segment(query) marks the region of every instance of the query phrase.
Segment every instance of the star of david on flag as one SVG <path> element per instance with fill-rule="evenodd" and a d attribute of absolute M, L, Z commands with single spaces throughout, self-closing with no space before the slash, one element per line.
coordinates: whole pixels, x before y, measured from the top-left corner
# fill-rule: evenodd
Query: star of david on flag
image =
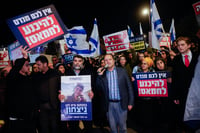
<path fill-rule="evenodd" d="M 83 56 L 84 57 L 90 57 L 91 55 L 95 50 L 90 50 L 90 48 L 89 44 L 86 40 L 87 34 L 84 28 L 82 27 L 84 26 L 76 26 L 68 30 L 68 33 L 65 35 L 64 36 L 68 49 L 74 54 L 78 54 Z"/>

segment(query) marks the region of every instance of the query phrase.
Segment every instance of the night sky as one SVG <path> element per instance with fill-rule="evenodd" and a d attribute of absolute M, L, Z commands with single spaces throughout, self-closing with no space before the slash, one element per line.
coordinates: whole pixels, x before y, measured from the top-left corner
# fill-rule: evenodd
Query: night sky
<path fill-rule="evenodd" d="M 97 18 L 100 37 L 104 35 L 110 34 L 116 32 L 127 29 L 127 25 L 129 25 L 133 31 L 135 35 L 139 33 L 139 22 L 143 23 L 142 24 L 143 32 L 147 34 L 150 29 L 149 22 L 149 18 L 141 15 L 141 11 L 143 7 L 149 7 L 149 0 L 12 0 L 13 1 L 9 0 L 2 2 L 0 10 L 1 12 L 0 19 L 0 46 L 2 45 L 6 46 L 10 44 L 16 40 L 16 39 L 6 23 L 7 19 L 23 14 L 48 5 L 53 4 L 56 8 L 60 16 L 67 28 L 71 28 L 74 26 L 83 26 L 88 34 L 89 36 L 93 26 L 93 22 L 94 18 Z M 199 0 L 155 0 L 156 5 L 161 19 L 165 30 L 168 33 L 171 22 L 171 18 L 175 18 L 175 26 L 177 35 L 188 34 L 194 34 L 198 29 L 194 12 L 192 4 Z"/>

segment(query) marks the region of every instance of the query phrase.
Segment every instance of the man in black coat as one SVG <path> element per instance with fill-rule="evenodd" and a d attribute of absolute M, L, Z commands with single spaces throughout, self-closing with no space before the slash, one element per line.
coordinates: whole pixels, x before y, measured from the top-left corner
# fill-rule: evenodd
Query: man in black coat
<path fill-rule="evenodd" d="M 178 112 L 178 120 L 180 123 L 183 130 L 187 130 L 183 122 L 183 116 L 184 114 L 186 101 L 188 93 L 188 90 L 190 86 L 191 81 L 194 75 L 195 66 L 196 66 L 198 58 L 198 54 L 193 52 L 190 50 L 191 44 L 191 40 L 187 37 L 180 37 L 176 40 L 178 51 L 179 49 L 180 54 L 174 57 L 172 65 L 173 65 L 172 78 L 172 87 L 175 105 L 176 103 L 180 112 Z"/>
<path fill-rule="evenodd" d="M 6 133 L 17 133 L 15 132 L 24 133 L 36 133 L 36 118 L 34 114 L 36 114 L 36 110 L 35 93 L 33 86 L 32 78 L 30 76 L 30 70 L 29 61 L 27 53 L 26 48 L 21 48 L 22 54 L 23 54 L 23 58 L 17 59 L 14 64 L 14 65 L 7 76 L 7 85 L 6 96 L 7 116 L 6 129 Z"/>
<path fill-rule="evenodd" d="M 40 72 L 35 75 L 34 76 L 34 86 L 37 92 L 38 103 L 40 112 L 39 113 L 39 132 L 44 133 L 57 133 L 59 132 L 60 114 L 60 103 L 58 97 L 60 86 L 60 77 L 57 71 L 48 67 L 48 59 L 44 55 L 40 55 L 40 56 L 36 58 L 36 62 L 38 66 L 39 71 Z"/>

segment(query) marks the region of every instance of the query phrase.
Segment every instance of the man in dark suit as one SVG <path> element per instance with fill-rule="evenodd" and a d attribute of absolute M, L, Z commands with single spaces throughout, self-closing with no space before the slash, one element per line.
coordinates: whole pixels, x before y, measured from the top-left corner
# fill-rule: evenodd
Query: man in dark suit
<path fill-rule="evenodd" d="M 98 69 L 98 76 L 96 82 L 96 84 L 101 91 L 102 89 L 102 106 L 107 114 L 108 119 L 111 131 L 111 133 L 115 133 L 119 132 L 122 133 L 126 133 L 127 131 L 126 120 L 127 122 L 127 112 L 132 109 L 134 101 L 133 90 L 131 82 L 129 77 L 128 74 L 124 68 L 116 67 L 115 64 L 114 56 L 111 54 L 107 54 L 104 56 L 104 60 L 108 67 L 107 69 L 101 68 Z"/>
<path fill-rule="evenodd" d="M 188 93 L 188 90 L 190 86 L 191 81 L 193 77 L 196 64 L 197 64 L 198 54 L 193 52 L 190 50 L 191 44 L 191 40 L 187 37 L 180 37 L 176 40 L 178 51 L 179 49 L 180 54 L 174 57 L 173 62 L 172 81 L 172 89 L 174 93 L 174 101 L 178 106 L 178 108 L 180 112 L 178 112 L 178 121 L 180 122 L 180 126 L 184 129 L 182 130 L 188 130 L 184 128 L 186 127 L 185 126 L 183 122 L 183 117 L 185 109 L 185 105 Z"/>

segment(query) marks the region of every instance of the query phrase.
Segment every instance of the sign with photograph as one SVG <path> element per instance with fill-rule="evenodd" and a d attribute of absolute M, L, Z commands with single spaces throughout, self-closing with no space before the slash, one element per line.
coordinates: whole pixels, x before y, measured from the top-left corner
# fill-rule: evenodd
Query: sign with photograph
<path fill-rule="evenodd" d="M 150 72 L 146 73 L 134 73 L 133 76 L 135 80 L 134 81 L 134 88 L 136 88 L 136 91 L 139 97 L 168 97 L 167 79 L 167 72 Z"/>
<path fill-rule="evenodd" d="M 7 20 L 8 25 L 19 42 L 24 45 L 28 45 L 28 47 L 32 49 L 33 48 L 50 42 L 62 36 L 67 32 L 64 24 L 58 14 L 55 7 L 53 5 L 49 5 L 49 6 L 44 7 L 27 13 L 17 16 Z"/>
<path fill-rule="evenodd" d="M 91 90 L 91 76 L 89 75 L 82 75 L 80 76 L 61 76 L 61 95 L 65 97 L 63 99 L 61 102 L 61 120 L 63 121 L 84 120 L 92 120 L 92 104 L 91 100 L 88 95 L 88 94 Z"/>

